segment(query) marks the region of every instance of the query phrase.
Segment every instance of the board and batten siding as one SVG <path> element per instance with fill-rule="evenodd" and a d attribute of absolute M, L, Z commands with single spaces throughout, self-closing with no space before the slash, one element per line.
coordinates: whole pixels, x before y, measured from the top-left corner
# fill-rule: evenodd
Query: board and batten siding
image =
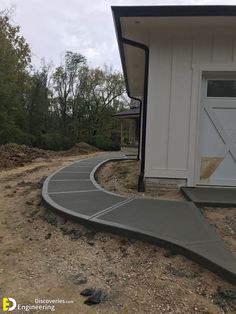
<path fill-rule="evenodd" d="M 198 151 L 199 114 L 200 110 L 202 74 L 208 71 L 236 71 L 236 33 L 231 32 L 214 33 L 214 31 L 208 33 L 203 31 L 191 35 L 183 32 L 159 34 L 156 32 L 151 33 L 149 47 L 150 51 L 149 68 L 148 105 L 147 123 L 146 146 L 145 178 L 186 178 L 189 186 L 197 184 L 196 171 L 196 162 Z"/>

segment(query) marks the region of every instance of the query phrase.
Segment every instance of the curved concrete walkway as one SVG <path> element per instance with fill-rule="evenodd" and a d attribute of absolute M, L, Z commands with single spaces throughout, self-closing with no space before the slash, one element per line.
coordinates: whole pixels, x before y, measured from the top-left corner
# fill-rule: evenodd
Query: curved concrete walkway
<path fill-rule="evenodd" d="M 44 183 L 42 193 L 43 200 L 51 209 L 70 218 L 85 224 L 90 224 L 102 230 L 140 239 L 148 242 L 166 247 L 173 247 L 186 256 L 219 275 L 230 282 L 236 284 L 236 261 L 224 243 L 218 236 L 213 229 L 207 222 L 199 209 L 191 202 L 183 202 L 138 198 L 129 198 L 106 191 L 97 184 L 94 177 L 97 170 L 101 165 L 109 160 L 128 159 L 123 155 L 119 153 L 110 153 L 81 160 L 58 170 L 48 177 Z"/>

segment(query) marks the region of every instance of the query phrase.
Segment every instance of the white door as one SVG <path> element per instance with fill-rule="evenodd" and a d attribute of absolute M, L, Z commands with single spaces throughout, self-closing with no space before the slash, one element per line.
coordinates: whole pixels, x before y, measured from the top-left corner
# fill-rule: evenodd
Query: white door
<path fill-rule="evenodd" d="M 199 141 L 200 145 L 199 168 L 199 184 L 210 185 L 215 185 L 236 186 L 236 73 L 233 77 L 231 73 L 230 77 L 226 75 L 223 77 L 218 75 L 208 76 L 203 79 L 203 91 L 201 104 L 200 135 Z"/>

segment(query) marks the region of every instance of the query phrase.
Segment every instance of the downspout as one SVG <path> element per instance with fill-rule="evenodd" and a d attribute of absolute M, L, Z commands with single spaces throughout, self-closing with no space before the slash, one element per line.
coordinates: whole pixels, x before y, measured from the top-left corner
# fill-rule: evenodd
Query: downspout
<path fill-rule="evenodd" d="M 145 61 L 144 82 L 144 89 L 143 102 L 139 99 L 130 96 L 129 91 L 127 92 L 128 96 L 132 99 L 139 100 L 140 102 L 140 106 L 142 103 L 142 107 L 140 107 L 140 115 L 141 113 L 141 109 L 143 110 L 142 119 L 142 133 L 141 130 L 141 118 L 140 121 L 140 134 L 142 135 L 141 150 L 141 161 L 140 172 L 138 182 L 138 191 L 142 193 L 145 189 L 144 178 L 145 159 L 146 141 L 146 131 L 147 109 L 147 104 L 148 86 L 148 82 L 149 60 L 149 48 L 145 45 L 141 43 L 121 37 L 121 42 L 124 44 L 130 45 L 141 49 L 144 50 L 145 54 Z M 140 150 L 138 154 L 138 155 L 140 159 Z M 139 146 L 140 148 L 140 144 L 139 142 Z"/>

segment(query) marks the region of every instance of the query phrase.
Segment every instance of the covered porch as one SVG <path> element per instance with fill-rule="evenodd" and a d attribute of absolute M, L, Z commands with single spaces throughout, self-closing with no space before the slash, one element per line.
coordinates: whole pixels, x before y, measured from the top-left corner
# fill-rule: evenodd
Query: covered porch
<path fill-rule="evenodd" d="M 120 112 L 114 115 L 114 117 L 116 117 L 120 119 L 120 139 L 121 151 L 127 154 L 138 155 L 138 151 L 140 134 L 140 108 L 141 107 L 137 106 L 136 107 L 132 107 L 128 110 Z"/>

